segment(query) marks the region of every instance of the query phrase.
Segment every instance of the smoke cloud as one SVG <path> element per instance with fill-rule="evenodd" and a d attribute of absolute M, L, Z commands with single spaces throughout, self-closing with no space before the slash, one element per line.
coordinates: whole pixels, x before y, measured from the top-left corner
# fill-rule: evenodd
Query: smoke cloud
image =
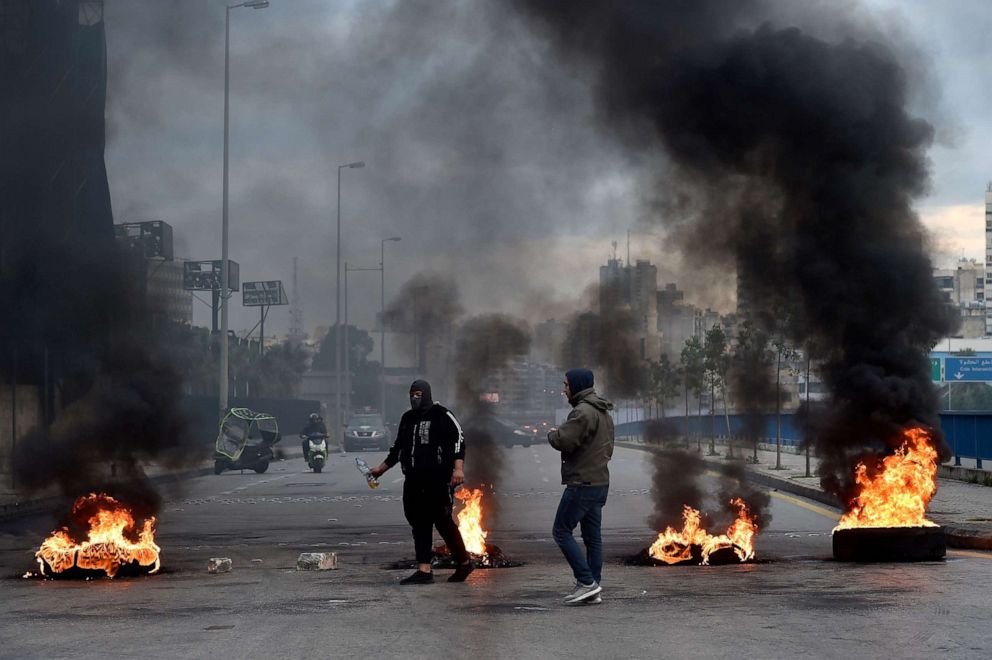
<path fill-rule="evenodd" d="M 458 284 L 451 278 L 438 273 L 418 273 L 404 284 L 384 311 L 384 322 L 386 326 L 411 342 L 410 349 L 416 354 L 418 367 L 422 372 L 428 364 L 428 351 L 433 342 L 449 345 L 453 339 L 454 325 L 463 312 Z"/>
<path fill-rule="evenodd" d="M 574 315 L 569 322 L 561 358 L 565 368 L 582 367 L 595 369 L 598 389 L 612 397 L 632 397 L 642 391 L 646 372 L 639 339 L 640 323 L 630 311 L 625 309 L 612 309 L 604 313 L 586 312 Z"/>
<path fill-rule="evenodd" d="M 0 48 L 0 75 L 5 91 L 0 141 L 10 147 L 0 150 L 0 300 L 6 319 L 0 326 L 0 380 L 37 388 L 42 414 L 37 429 L 18 442 L 12 461 L 17 489 L 30 493 L 52 488 L 69 498 L 100 491 L 119 497 L 145 516 L 157 510 L 160 497 L 143 470 L 150 462 L 169 468 L 203 459 L 202 448 L 193 447 L 180 406 L 181 380 L 151 322 L 129 258 L 115 246 L 110 200 L 103 160 L 106 71 L 103 24 L 83 24 L 80 2 L 14 2 L 5 8 L 22 19 L 11 24 Z"/>
<path fill-rule="evenodd" d="M 770 507 L 771 499 L 767 491 L 756 487 L 746 480 L 746 468 L 740 463 L 728 462 L 715 468 L 707 464 L 699 452 L 682 447 L 680 431 L 673 422 L 666 420 L 650 420 L 644 426 L 644 443 L 656 448 L 651 457 L 653 511 L 647 522 L 652 529 L 660 531 L 670 526 L 678 530 L 683 525 L 683 507 L 687 505 L 701 511 L 704 528 L 723 530 L 737 517 L 738 509 L 730 503 L 733 498 L 743 498 L 754 517 L 759 530 L 765 528 L 771 521 Z M 716 482 L 715 487 L 703 488 L 703 478 L 713 478 Z M 707 469 L 716 470 L 714 475 L 705 475 Z M 708 493 L 716 493 L 715 502 Z"/>
<path fill-rule="evenodd" d="M 521 321 L 502 315 L 492 314 L 470 318 L 459 328 L 453 363 L 456 397 L 459 414 L 463 416 L 466 447 L 466 481 L 469 487 L 483 487 L 494 491 L 498 490 L 506 467 L 506 434 L 512 432 L 505 423 L 496 419 L 492 403 L 483 400 L 482 394 L 495 388 L 491 379 L 514 358 L 526 356 L 530 347 L 530 333 Z M 488 525 L 492 526 L 499 515 L 498 499 L 490 498 L 485 513 Z"/>
<path fill-rule="evenodd" d="M 839 24 L 834 6 L 812 5 L 796 11 L 787 2 L 710 0 L 688 3 L 582 3 L 511 0 L 559 50 L 560 56 L 591 77 L 602 125 L 630 150 L 663 153 L 668 160 L 664 189 L 657 194 L 678 230 L 683 247 L 701 264 L 735 264 L 743 292 L 756 310 L 787 306 L 802 323 L 776 329 L 810 350 L 832 397 L 815 443 L 823 486 L 845 499 L 851 494 L 853 463 L 869 452 L 886 453 L 901 442 L 900 430 L 911 424 L 938 428 L 936 395 L 929 378 L 927 351 L 954 327 L 951 311 L 942 301 L 933 283 L 924 230 L 911 205 L 928 187 L 927 151 L 935 131 L 907 110 L 915 74 L 904 65 L 900 46 L 869 25 Z M 943 460 L 948 452 L 938 431 L 935 437 Z"/>

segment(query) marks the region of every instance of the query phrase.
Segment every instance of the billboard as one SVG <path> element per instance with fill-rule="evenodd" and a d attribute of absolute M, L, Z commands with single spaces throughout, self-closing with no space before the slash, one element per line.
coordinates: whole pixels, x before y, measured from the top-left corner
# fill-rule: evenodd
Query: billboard
<path fill-rule="evenodd" d="M 214 260 L 210 261 L 190 261 L 184 262 L 183 279 L 183 289 L 190 290 L 211 291 L 220 289 L 222 264 L 222 260 Z M 238 262 L 228 259 L 228 289 L 238 291 L 240 282 Z"/>
<path fill-rule="evenodd" d="M 255 281 L 243 283 L 242 293 L 243 295 L 243 306 L 260 306 L 283 305 L 289 304 L 283 285 L 282 281 Z"/>
<path fill-rule="evenodd" d="M 161 221 L 144 221 L 142 222 L 122 223 L 114 226 L 115 237 L 121 243 L 133 249 L 139 249 L 145 258 L 159 258 L 169 261 L 173 260 L 173 233 L 172 228 L 168 223 Z"/>

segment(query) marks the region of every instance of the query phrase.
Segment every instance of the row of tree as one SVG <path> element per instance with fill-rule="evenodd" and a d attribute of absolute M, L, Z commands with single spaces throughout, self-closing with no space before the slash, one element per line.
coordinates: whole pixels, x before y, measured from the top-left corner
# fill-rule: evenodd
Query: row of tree
<path fill-rule="evenodd" d="M 288 342 L 271 347 L 261 355 L 257 343 L 232 339 L 229 348 L 230 396 L 235 397 L 286 398 L 293 396 L 307 367 L 308 355 L 302 347 Z M 212 334 L 208 328 L 173 325 L 158 328 L 167 358 L 182 373 L 187 394 L 204 395 L 215 395 L 218 387 L 219 369 L 219 336 Z"/>
<path fill-rule="evenodd" d="M 800 354 L 786 342 L 783 335 L 772 335 L 745 320 L 733 345 L 721 325 L 714 324 L 702 338 L 694 336 L 686 340 L 677 363 L 664 354 L 658 361 L 649 361 L 642 399 L 664 419 L 672 401 L 679 397 L 683 398 L 686 421 L 691 414 L 690 406 L 694 407 L 697 415 L 701 418 L 704 400 L 708 398 L 711 419 L 717 413 L 717 400 L 721 400 L 723 417 L 727 437 L 732 436 L 729 413 L 731 393 L 735 399 L 735 408 L 751 413 L 766 412 L 774 407 L 779 429 L 782 399 L 781 385 L 783 375 L 797 376 L 796 362 Z M 709 452 L 715 454 L 714 439 L 711 434 Z M 701 449 L 701 437 L 697 437 L 697 443 Z"/>

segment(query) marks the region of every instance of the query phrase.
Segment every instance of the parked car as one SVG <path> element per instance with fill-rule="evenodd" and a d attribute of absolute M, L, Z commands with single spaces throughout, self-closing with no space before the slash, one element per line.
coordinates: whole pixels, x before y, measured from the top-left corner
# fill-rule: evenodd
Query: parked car
<path fill-rule="evenodd" d="M 353 415 L 346 425 L 343 442 L 345 451 L 375 450 L 388 451 L 392 444 L 391 435 L 383 423 L 382 416 L 378 414 L 370 414 L 365 413 Z"/>
<path fill-rule="evenodd" d="M 484 434 L 491 436 L 497 443 L 509 448 L 517 445 L 528 447 L 539 440 L 533 432 L 525 430 L 517 425 L 491 415 L 482 415 L 466 421 L 464 432 L 469 443 L 472 441 L 472 437 Z"/>

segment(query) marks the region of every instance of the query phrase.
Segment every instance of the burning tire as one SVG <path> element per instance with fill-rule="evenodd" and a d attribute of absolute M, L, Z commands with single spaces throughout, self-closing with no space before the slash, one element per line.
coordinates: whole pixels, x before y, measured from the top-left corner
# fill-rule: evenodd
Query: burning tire
<path fill-rule="evenodd" d="M 943 528 L 935 526 L 916 527 L 860 528 L 849 528 L 838 530 L 833 533 L 833 555 L 836 560 L 848 562 L 890 562 L 931 561 L 943 559 L 946 554 L 946 540 Z"/>

